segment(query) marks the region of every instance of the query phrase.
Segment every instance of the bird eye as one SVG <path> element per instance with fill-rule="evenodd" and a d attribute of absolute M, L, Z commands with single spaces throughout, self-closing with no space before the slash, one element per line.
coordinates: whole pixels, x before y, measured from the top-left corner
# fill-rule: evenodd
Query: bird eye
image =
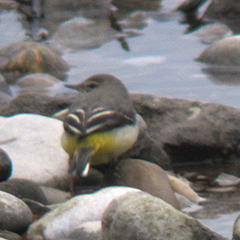
<path fill-rule="evenodd" d="M 97 84 L 93 83 L 91 83 L 86 86 L 90 89 L 95 89 L 97 86 Z"/>

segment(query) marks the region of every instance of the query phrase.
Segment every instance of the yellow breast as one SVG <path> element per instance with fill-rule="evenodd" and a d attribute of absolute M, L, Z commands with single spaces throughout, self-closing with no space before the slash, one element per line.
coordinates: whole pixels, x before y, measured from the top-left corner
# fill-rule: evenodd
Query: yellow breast
<path fill-rule="evenodd" d="M 106 163 L 117 157 L 121 154 L 128 150 L 133 144 L 136 140 L 138 135 L 138 127 L 134 126 L 126 126 L 118 128 L 108 132 L 104 132 L 94 133 L 81 139 L 79 139 L 66 133 L 63 134 L 61 142 L 64 149 L 71 157 L 76 150 L 82 147 L 88 147 L 92 146 L 96 149 L 93 156 L 91 161 L 91 165 L 96 165 Z"/>

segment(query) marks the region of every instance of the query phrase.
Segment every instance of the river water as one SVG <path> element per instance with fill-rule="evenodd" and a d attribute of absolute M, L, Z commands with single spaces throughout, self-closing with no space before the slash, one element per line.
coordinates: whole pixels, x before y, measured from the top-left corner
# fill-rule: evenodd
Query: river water
<path fill-rule="evenodd" d="M 106 43 L 98 48 L 64 53 L 63 58 L 69 63 L 76 66 L 70 70 L 68 80 L 70 82 L 80 82 L 91 75 L 97 73 L 109 73 L 114 75 L 121 79 L 126 85 L 130 92 L 147 93 L 165 97 L 181 98 L 206 102 L 218 103 L 240 108 L 240 84 L 232 84 L 218 82 L 217 80 L 213 81 L 211 76 L 206 75 L 202 70 L 203 65 L 195 60 L 208 45 L 201 43 L 200 39 L 193 33 L 189 34 L 183 34 L 186 30 L 187 26 L 179 23 L 180 15 L 181 14 L 170 12 L 181 1 L 177 0 L 165 0 L 162 4 L 162 18 L 157 20 L 152 18 L 147 20 L 147 27 L 140 31 L 142 35 L 136 37 L 128 38 L 127 41 L 130 51 L 124 51 L 119 42 L 115 40 Z M 26 31 L 18 20 L 19 14 L 14 11 L 5 11 L 0 14 L 0 47 L 6 46 L 13 42 L 17 42 L 26 38 L 25 35 Z M 233 222 L 240 212 L 240 208 L 236 210 L 220 213 L 212 219 L 199 219 L 202 223 L 224 236 L 231 238 Z"/>

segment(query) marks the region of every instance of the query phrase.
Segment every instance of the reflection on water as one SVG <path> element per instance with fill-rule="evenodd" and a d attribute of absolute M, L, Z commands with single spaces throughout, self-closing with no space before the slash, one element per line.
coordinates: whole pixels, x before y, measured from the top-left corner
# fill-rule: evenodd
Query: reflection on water
<path fill-rule="evenodd" d="M 231 85 L 233 86 L 240 85 L 240 70 L 238 66 L 222 66 L 212 65 L 214 66 L 209 65 L 202 68 L 202 71 L 208 75 L 209 80 L 210 80 L 216 83 L 216 84 Z"/>

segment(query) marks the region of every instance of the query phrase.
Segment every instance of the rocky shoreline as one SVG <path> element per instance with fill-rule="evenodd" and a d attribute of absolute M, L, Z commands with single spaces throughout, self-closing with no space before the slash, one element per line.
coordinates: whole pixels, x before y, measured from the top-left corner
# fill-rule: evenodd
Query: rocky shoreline
<path fill-rule="evenodd" d="M 227 239 L 198 222 L 197 217 L 212 207 L 218 208 L 220 198 L 230 202 L 235 197 L 231 211 L 239 210 L 239 180 L 238 174 L 240 150 L 240 110 L 225 105 L 135 93 L 131 97 L 136 110 L 146 123 L 141 125 L 140 133 L 137 141 L 131 149 L 122 155 L 116 165 L 110 167 L 103 173 L 97 169 L 91 169 L 89 177 L 79 182 L 76 187 L 77 196 L 71 197 L 69 191 L 68 156 L 62 148 L 60 141 L 63 130 L 64 111 L 69 107 L 76 97 L 76 91 L 66 88 L 63 82 L 67 80 L 67 73 L 73 66 L 64 61 L 60 52 L 66 49 L 73 52 L 80 49 L 96 48 L 113 39 L 117 39 L 124 50 L 128 51 L 126 38 L 139 35 L 149 19 L 161 16 L 150 12 L 159 8 L 160 1 L 149 1 L 149 5 L 139 0 L 139 7 L 142 11 L 132 12 L 133 5 L 129 1 L 112 1 L 117 10 L 107 1 L 99 1 L 79 7 L 77 2 L 67 5 L 62 1 L 49 1 L 45 12 L 46 20 L 42 25 L 49 31 L 31 32 L 32 39 L 16 42 L 0 50 L 0 88 L 8 91 L 0 91 L 0 239 L 17 240 L 22 239 L 33 240 L 58 239 L 111 240 L 124 239 L 150 240 L 157 239 L 172 240 L 211 239 L 220 240 Z M 195 60 L 204 63 L 202 71 L 221 82 L 239 81 L 239 38 L 236 21 L 232 21 L 240 11 L 239 4 L 235 0 L 228 4 L 222 0 L 212 0 L 204 13 L 200 17 L 198 10 L 206 1 L 193 1 L 185 0 L 174 9 L 183 13 L 183 22 L 188 23 L 190 32 L 201 26 L 201 29 L 193 33 L 203 42 L 210 44 Z M 31 4 L 23 1 L 1 1 L 0 9 L 14 9 L 25 14 L 30 19 L 37 20 L 31 14 Z M 233 240 L 240 240 L 239 216 L 233 227 Z M 187 170 L 187 165 L 205 167 L 204 172 Z M 76 17 L 70 19 L 66 16 L 76 8 L 81 9 Z M 231 166 L 233 175 L 225 173 L 225 165 Z M 50 41 L 42 42 L 35 41 L 47 37 L 50 32 Z M 198 17 L 189 23 L 189 14 L 193 17 L 193 13 Z M 28 26 L 26 19 L 21 18 L 22 26 Z M 107 15 L 110 11 L 112 14 L 110 24 Z M 218 19 L 221 23 L 207 22 Z M 50 17 L 57 8 L 55 18 Z M 118 22 L 117 18 L 125 19 Z"/>

